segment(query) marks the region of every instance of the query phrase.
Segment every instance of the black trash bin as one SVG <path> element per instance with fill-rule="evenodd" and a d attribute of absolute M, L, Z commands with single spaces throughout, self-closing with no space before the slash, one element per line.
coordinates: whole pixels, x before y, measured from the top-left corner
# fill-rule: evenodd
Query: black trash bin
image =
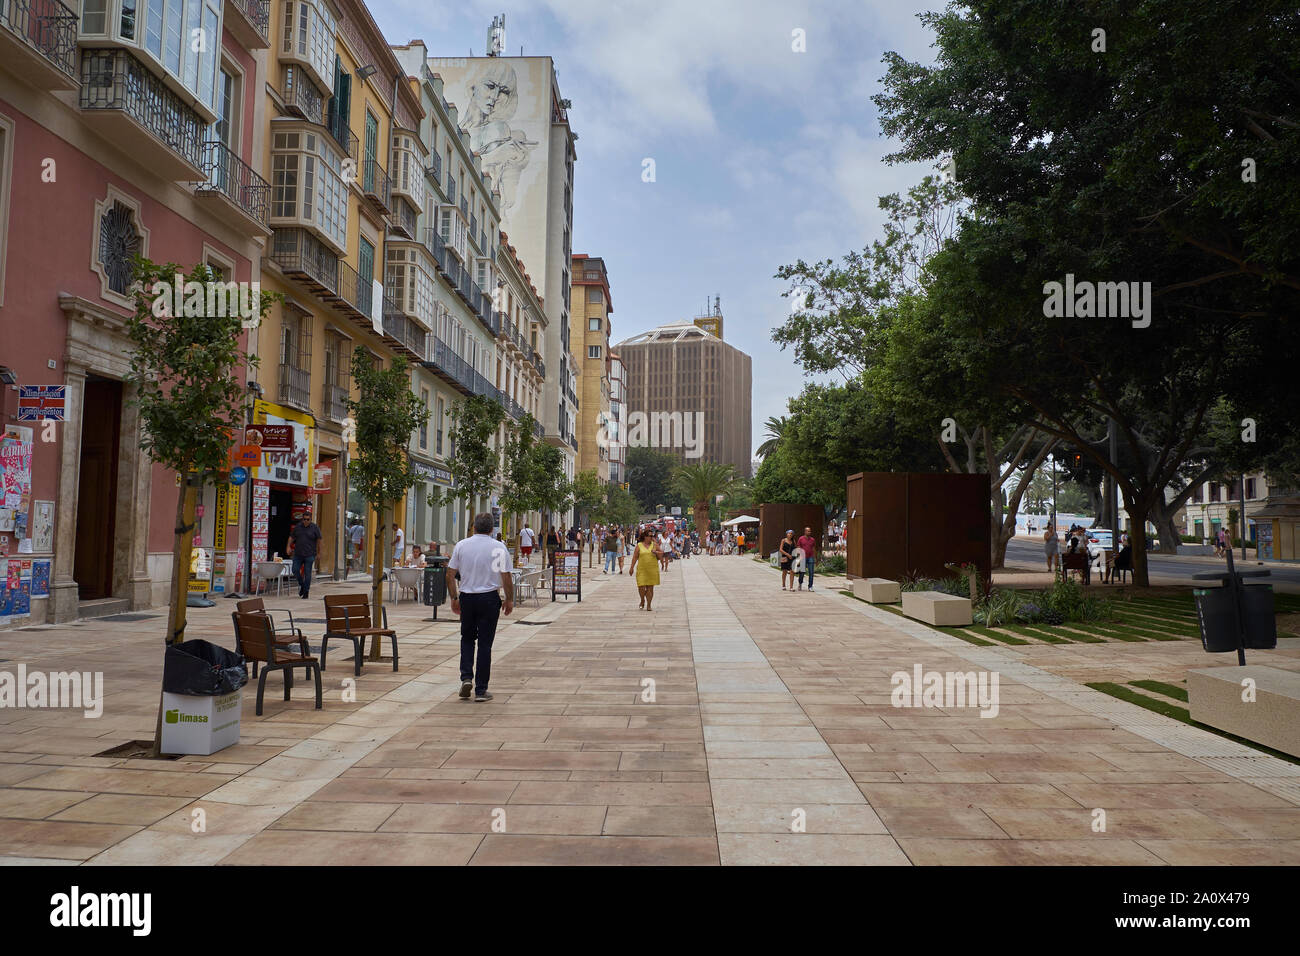
<path fill-rule="evenodd" d="M 422 581 L 421 595 L 423 605 L 431 607 L 436 608 L 445 603 L 447 595 L 446 578 L 446 570 L 449 556 L 434 555 L 426 558 L 426 564 Z"/>
<path fill-rule="evenodd" d="M 1194 589 L 1203 647 L 1209 653 L 1229 652 L 1238 650 L 1238 627 L 1230 587 Z M 1249 584 L 1242 587 L 1242 616 L 1245 629 L 1245 647 L 1249 649 L 1272 649 L 1276 647 L 1277 639 L 1272 586 L 1268 584 Z"/>

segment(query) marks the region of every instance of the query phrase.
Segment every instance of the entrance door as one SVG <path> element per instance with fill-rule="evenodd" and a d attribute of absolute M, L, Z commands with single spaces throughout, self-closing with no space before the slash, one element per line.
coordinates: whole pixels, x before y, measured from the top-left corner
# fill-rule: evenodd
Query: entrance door
<path fill-rule="evenodd" d="M 110 597 L 112 593 L 119 436 L 122 390 L 122 383 L 89 375 L 86 380 L 82 425 L 74 572 L 74 579 L 78 582 L 80 599 L 89 600 Z"/>
<path fill-rule="evenodd" d="M 269 554 L 267 559 L 272 559 L 275 554 L 285 555 L 292 523 L 291 511 L 292 501 L 292 493 L 287 487 L 273 486 L 270 490 L 270 507 L 268 537 Z"/>

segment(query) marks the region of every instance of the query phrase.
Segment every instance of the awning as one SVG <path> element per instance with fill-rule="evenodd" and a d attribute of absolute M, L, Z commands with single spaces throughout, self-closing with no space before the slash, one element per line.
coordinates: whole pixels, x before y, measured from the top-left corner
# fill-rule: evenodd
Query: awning
<path fill-rule="evenodd" d="M 743 524 L 756 524 L 760 523 L 760 519 L 756 517 L 744 515 L 722 522 L 722 526 L 735 526 Z"/>

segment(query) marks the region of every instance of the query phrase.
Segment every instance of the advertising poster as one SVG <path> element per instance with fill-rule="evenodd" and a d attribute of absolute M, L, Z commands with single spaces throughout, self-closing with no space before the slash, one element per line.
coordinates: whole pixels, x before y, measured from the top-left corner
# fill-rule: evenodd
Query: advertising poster
<path fill-rule="evenodd" d="M 216 551 L 221 552 L 225 550 L 228 518 L 227 512 L 228 504 L 228 497 L 226 485 L 218 485 L 216 489 L 216 501 L 213 545 Z"/>
<path fill-rule="evenodd" d="M 252 484 L 252 554 L 249 561 L 265 560 L 267 555 L 269 532 L 269 510 L 270 482 L 265 480 L 254 480 Z"/>
<path fill-rule="evenodd" d="M 212 550 L 205 548 L 191 548 L 191 556 L 188 591 L 195 593 L 206 593 L 209 589 L 212 572 Z"/>
<path fill-rule="evenodd" d="M 48 596 L 49 592 L 51 565 L 51 560 L 33 560 L 32 565 L 32 577 L 31 596 Z"/>
<path fill-rule="evenodd" d="M 12 598 L 8 586 L 7 566 L 9 561 L 0 557 L 0 624 L 8 623 L 12 608 Z"/>
<path fill-rule="evenodd" d="M 38 500 L 33 503 L 31 536 L 33 541 L 33 548 L 36 553 L 48 553 L 53 551 L 54 525 L 54 502 Z"/>

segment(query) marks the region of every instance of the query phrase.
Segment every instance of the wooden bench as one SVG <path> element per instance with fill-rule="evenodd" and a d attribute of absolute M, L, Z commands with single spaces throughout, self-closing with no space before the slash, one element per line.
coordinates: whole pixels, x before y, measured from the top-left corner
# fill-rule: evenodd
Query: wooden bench
<path fill-rule="evenodd" d="M 875 604 L 892 604 L 899 603 L 901 599 L 901 588 L 899 583 L 888 579 L 878 578 L 855 578 L 852 583 L 853 595 Z"/>
<path fill-rule="evenodd" d="M 970 626 L 973 622 L 971 603 L 969 599 L 935 591 L 910 591 L 902 593 L 902 611 L 905 616 L 937 626 Z"/>
<path fill-rule="evenodd" d="M 382 627 L 374 625 L 368 594 L 327 595 L 324 599 L 326 614 L 326 631 L 322 638 L 321 659 L 322 667 L 327 666 L 328 639 L 335 638 L 350 640 L 354 647 L 354 675 L 360 676 L 367 636 L 373 638 L 375 648 L 383 636 L 391 639 L 393 651 L 393 670 L 398 671 L 398 646 L 395 632 L 387 627 L 386 608 L 382 608 Z"/>
<path fill-rule="evenodd" d="M 1186 673 L 1190 715 L 1193 720 L 1293 756 L 1300 757 L 1300 673 L 1261 665 L 1247 665 L 1191 669 Z M 1244 702 L 1242 680 L 1247 678 L 1254 682 L 1255 700 Z"/>
<path fill-rule="evenodd" d="M 263 598 L 253 598 L 236 602 L 236 612 L 243 614 L 265 614 L 271 621 L 272 629 L 276 636 L 277 647 L 291 647 L 298 644 L 301 655 L 305 657 L 311 653 L 302 631 L 296 626 L 291 609 L 273 609 L 277 613 L 283 613 L 288 616 L 289 624 L 288 629 L 276 629 L 270 609 L 265 609 Z M 253 660 L 253 678 L 258 676 L 258 660 Z M 238 651 L 238 631 L 236 637 Z"/>
<path fill-rule="evenodd" d="M 255 714 L 260 717 L 263 713 L 263 700 L 267 676 L 273 671 L 283 671 L 285 675 L 284 700 L 289 702 L 293 683 L 292 670 L 300 666 L 315 678 L 316 692 L 316 709 L 323 708 L 321 672 L 321 665 L 315 658 L 305 654 L 297 654 L 280 650 L 287 643 L 277 639 L 270 617 L 264 613 L 242 613 L 232 611 L 238 650 L 247 659 L 264 664 L 258 684 Z"/>

